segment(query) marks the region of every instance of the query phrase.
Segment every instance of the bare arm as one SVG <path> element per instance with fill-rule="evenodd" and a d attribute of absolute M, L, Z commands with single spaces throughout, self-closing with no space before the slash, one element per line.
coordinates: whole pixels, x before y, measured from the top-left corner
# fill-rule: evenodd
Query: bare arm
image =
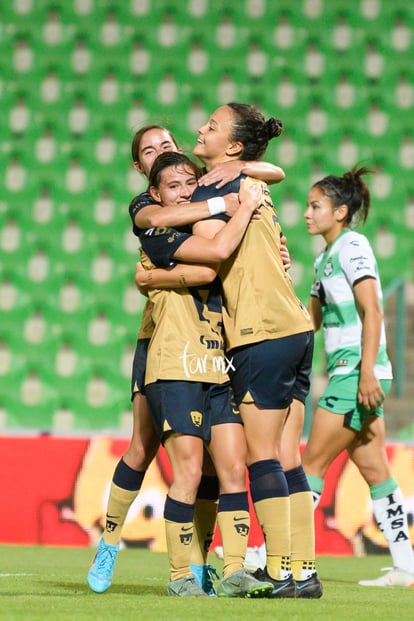
<path fill-rule="evenodd" d="M 363 328 L 362 337 L 362 348 L 361 367 L 358 396 L 358 400 L 367 410 L 374 409 L 383 402 L 385 395 L 377 378 L 374 373 L 374 368 L 378 353 L 380 341 L 381 329 L 383 315 L 378 298 L 376 280 L 372 278 L 367 278 L 357 283 L 354 288 L 354 293 L 359 315 L 361 319 Z"/>
<path fill-rule="evenodd" d="M 238 178 L 242 174 L 259 179 L 270 185 L 281 182 L 286 177 L 283 169 L 270 163 L 261 161 L 251 161 L 233 160 L 217 164 L 214 168 L 199 179 L 199 185 L 206 185 L 215 184 L 217 188 L 220 188 L 230 181 Z"/>
<path fill-rule="evenodd" d="M 311 296 L 308 303 L 308 309 L 313 325 L 315 332 L 319 330 L 321 326 L 322 322 L 322 310 L 320 302 L 318 298 Z"/>
<path fill-rule="evenodd" d="M 255 210 L 260 206 L 262 194 L 261 186 L 258 183 L 246 188 L 243 180 L 240 185 L 239 197 L 240 201 L 240 207 L 230 221 L 223 226 L 224 223 L 216 220 L 211 220 L 212 225 L 220 226 L 220 229 L 210 238 L 198 235 L 193 235 L 186 240 L 177 250 L 174 254 L 174 258 L 184 262 L 199 263 L 219 263 L 228 258 L 238 246 L 242 239 L 249 223 Z"/>
<path fill-rule="evenodd" d="M 143 208 L 135 215 L 134 222 L 137 227 L 143 229 L 166 226 L 178 227 L 194 223 L 198 221 L 210 217 L 210 212 L 208 206 L 207 201 L 200 201 L 202 202 L 186 203 L 180 205 L 166 206 L 162 207 L 156 203 L 147 206 Z M 223 196 L 226 206 L 226 214 L 233 215 L 239 204 L 237 192 Z"/>
<path fill-rule="evenodd" d="M 135 280 L 137 287 L 144 296 L 149 288 L 166 289 L 175 289 L 186 288 L 192 286 L 197 286 L 210 283 L 215 279 L 218 270 L 218 266 L 201 265 L 193 264 L 179 264 L 170 269 L 158 268 L 147 270 L 142 266 L 141 262 L 137 262 L 136 267 Z"/>
<path fill-rule="evenodd" d="M 205 284 L 213 281 L 216 276 L 219 266 L 217 258 L 221 261 L 228 257 L 234 251 L 241 240 L 254 212 L 260 204 L 262 194 L 260 185 L 256 184 L 246 189 L 242 181 L 240 188 L 239 196 L 240 200 L 240 208 L 235 216 L 226 225 L 223 221 L 215 220 L 205 221 L 212 226 L 209 238 L 194 235 L 186 240 L 174 255 L 174 258 L 189 262 L 190 264 L 182 263 L 170 269 L 157 268 L 150 270 L 145 270 L 139 261 L 136 265 L 135 281 L 140 292 L 145 295 L 149 288 L 180 288 Z M 197 265 L 198 260 L 203 264 Z"/>

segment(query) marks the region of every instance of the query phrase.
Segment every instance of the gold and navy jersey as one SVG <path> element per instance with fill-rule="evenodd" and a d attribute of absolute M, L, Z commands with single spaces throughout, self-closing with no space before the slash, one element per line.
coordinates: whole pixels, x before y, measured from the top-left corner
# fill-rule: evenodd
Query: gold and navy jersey
<path fill-rule="evenodd" d="M 154 330 L 148 350 L 145 384 L 149 384 L 159 380 L 175 380 L 221 384 L 229 380 L 227 373 L 228 362 L 224 354 L 224 344 L 222 332 L 222 308 L 220 283 L 218 278 L 210 285 L 178 289 L 161 290 L 155 289 L 149 291 L 149 298 L 152 304 L 152 315 Z M 167 227 L 161 227 L 157 229 L 150 229 L 139 237 L 143 246 L 142 261 L 145 268 L 159 267 L 173 264 L 171 256 L 189 235 Z"/>
<path fill-rule="evenodd" d="M 156 204 L 156 202 L 147 190 L 139 195 L 134 197 L 130 203 L 129 208 L 129 212 L 132 222 L 132 231 L 138 238 L 142 230 L 137 227 L 135 223 L 135 217 L 138 212 L 145 207 L 149 205 Z"/>
<path fill-rule="evenodd" d="M 280 242 L 281 226 L 267 186 L 263 183 L 263 199 L 261 207 L 261 218 L 250 223 L 241 244 L 229 259 L 222 263 L 219 273 L 221 279 L 223 292 L 223 320 L 227 351 L 248 344 L 279 338 L 312 330 L 312 323 L 306 308 L 296 296 L 290 277 L 284 268 L 280 253 Z M 239 191 L 240 178 L 217 190 L 214 185 L 206 187 L 198 187 L 192 196 L 193 201 L 205 200 L 211 197 Z M 214 217 L 229 220 L 223 213 Z M 250 184 L 258 181 L 247 178 Z"/>
<path fill-rule="evenodd" d="M 142 318 L 138 335 L 138 339 L 150 339 L 152 335 L 154 327 L 152 316 L 152 302 L 148 299 L 145 304 L 142 314 Z"/>

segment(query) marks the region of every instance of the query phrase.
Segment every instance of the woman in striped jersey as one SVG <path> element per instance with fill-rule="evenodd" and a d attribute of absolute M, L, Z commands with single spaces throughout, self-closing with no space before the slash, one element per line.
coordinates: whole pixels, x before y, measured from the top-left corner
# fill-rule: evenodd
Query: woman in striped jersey
<path fill-rule="evenodd" d="M 392 369 L 387 355 L 383 315 L 381 286 L 375 257 L 367 238 L 352 229 L 359 222 L 367 219 L 370 203 L 369 189 L 362 177 L 371 171 L 364 167 L 356 167 L 341 176 L 330 175 L 315 183 L 310 190 L 304 215 L 309 235 L 322 235 L 327 245 L 315 261 L 315 276 L 311 291 L 309 310 L 316 330 L 323 326 L 327 367 L 329 382 L 318 403 L 309 438 L 302 457 L 302 462 L 312 490 L 316 507 L 322 494 L 324 476 L 330 464 L 345 449 L 369 486 L 375 518 L 388 543 L 394 567 L 379 579 L 359 581 L 361 586 L 414 586 L 414 564 L 413 551 L 409 537 L 403 497 L 396 481 L 392 478 L 385 448 L 385 431 L 383 402 L 391 387 Z"/>

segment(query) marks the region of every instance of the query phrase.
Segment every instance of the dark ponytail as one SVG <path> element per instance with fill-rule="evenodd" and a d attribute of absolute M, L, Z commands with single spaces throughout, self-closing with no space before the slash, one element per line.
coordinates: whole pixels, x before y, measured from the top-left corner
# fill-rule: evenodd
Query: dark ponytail
<path fill-rule="evenodd" d="M 362 178 L 363 175 L 374 173 L 373 169 L 366 167 L 358 167 L 357 165 L 345 173 L 341 176 L 330 175 L 315 183 L 313 187 L 317 187 L 321 188 L 326 196 L 332 200 L 334 208 L 338 207 L 343 204 L 348 205 L 348 213 L 346 219 L 346 223 L 356 225 L 361 221 L 365 223 L 368 216 L 370 204 L 370 192 L 366 183 Z"/>
<path fill-rule="evenodd" d="M 282 121 L 273 117 L 270 118 L 266 121 L 263 115 L 252 105 L 232 102 L 226 105 L 232 109 L 234 119 L 232 125 L 232 132 L 231 139 L 235 142 L 239 142 L 244 146 L 240 158 L 241 160 L 246 161 L 257 160 L 264 154 L 271 139 L 279 136 L 282 132 Z"/>

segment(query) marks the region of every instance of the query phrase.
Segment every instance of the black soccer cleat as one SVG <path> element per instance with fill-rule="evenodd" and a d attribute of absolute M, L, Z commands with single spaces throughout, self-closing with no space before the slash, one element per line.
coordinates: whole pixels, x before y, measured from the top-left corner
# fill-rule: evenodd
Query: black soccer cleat
<path fill-rule="evenodd" d="M 267 571 L 266 567 L 263 569 L 259 568 L 253 574 L 256 579 L 266 582 L 270 582 L 273 586 L 273 591 L 265 595 L 268 598 L 296 598 L 296 583 L 291 574 L 288 579 L 282 580 L 277 580 L 270 577 Z"/>
<path fill-rule="evenodd" d="M 316 573 L 315 572 L 312 576 L 305 580 L 300 581 L 296 581 L 296 597 L 298 598 L 317 599 L 322 597 L 323 591 L 322 583 L 320 581 Z"/>

